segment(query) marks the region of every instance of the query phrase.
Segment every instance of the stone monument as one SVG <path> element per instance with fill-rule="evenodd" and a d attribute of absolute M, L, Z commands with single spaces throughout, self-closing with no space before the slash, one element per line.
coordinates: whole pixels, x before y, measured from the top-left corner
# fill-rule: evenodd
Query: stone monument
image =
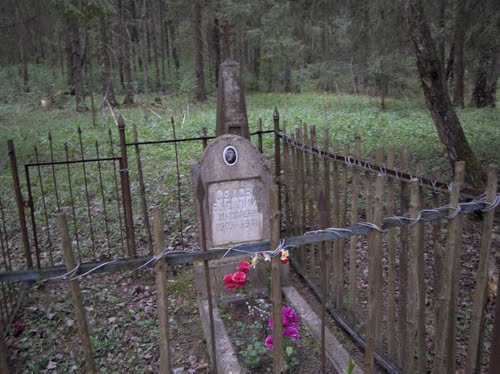
<path fill-rule="evenodd" d="M 271 161 L 247 140 L 239 136 L 227 134 L 215 139 L 206 149 L 199 164 L 191 165 L 191 178 L 193 189 L 198 196 L 202 190 L 201 196 L 196 197 L 196 208 L 200 238 L 204 236 L 207 248 L 223 247 L 228 248 L 243 243 L 268 241 L 270 237 L 269 224 L 269 207 L 270 189 L 272 182 Z M 226 274 L 235 272 L 238 262 L 244 260 L 250 261 L 251 254 L 242 256 L 232 257 L 211 262 L 210 267 L 212 291 L 215 297 L 220 296 L 224 289 L 222 280 Z M 252 274 L 250 287 L 254 290 L 258 289 L 265 290 L 267 286 L 267 276 L 260 276 L 258 267 Z M 205 287 L 201 285 L 198 289 L 203 293 Z"/>
<path fill-rule="evenodd" d="M 241 136 L 249 140 L 250 137 L 244 94 L 244 90 L 241 79 L 240 63 L 227 58 L 220 66 L 219 75 L 217 103 L 216 136 L 220 136 L 224 134 L 233 134 Z"/>

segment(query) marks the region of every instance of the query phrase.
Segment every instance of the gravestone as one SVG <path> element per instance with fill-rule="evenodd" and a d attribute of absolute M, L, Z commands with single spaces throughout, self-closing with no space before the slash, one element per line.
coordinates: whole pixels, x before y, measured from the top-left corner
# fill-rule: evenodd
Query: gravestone
<path fill-rule="evenodd" d="M 206 248 L 222 247 L 229 248 L 241 243 L 266 241 L 270 240 L 269 217 L 269 207 L 270 189 L 272 182 L 271 161 L 247 140 L 239 136 L 227 134 L 215 139 L 206 149 L 199 163 L 191 166 L 191 178 L 194 194 L 197 198 L 195 203 L 200 237 L 205 239 Z M 231 257 L 210 262 L 210 269 L 212 292 L 215 298 L 224 292 L 223 279 L 225 275 L 236 271 L 239 262 L 243 260 L 250 261 L 251 254 L 241 256 Z M 250 275 L 250 291 L 266 290 L 268 277 L 260 274 L 266 267 L 258 266 Z M 200 275 L 199 289 L 202 297 L 206 297 L 204 277 Z"/>
<path fill-rule="evenodd" d="M 233 60 L 227 59 L 220 65 L 217 100 L 216 136 L 220 136 L 224 134 L 233 134 L 241 136 L 247 139 L 250 139 L 249 129 L 244 95 L 244 91 L 241 78 L 240 64 Z"/>

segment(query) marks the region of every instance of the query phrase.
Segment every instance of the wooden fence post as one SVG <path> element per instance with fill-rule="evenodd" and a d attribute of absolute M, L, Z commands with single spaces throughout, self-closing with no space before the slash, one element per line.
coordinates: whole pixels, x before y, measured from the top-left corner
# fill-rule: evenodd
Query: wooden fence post
<path fill-rule="evenodd" d="M 273 114 L 274 129 L 275 161 L 275 173 L 278 189 L 278 194 L 279 198 L 278 205 L 280 212 L 281 210 L 281 158 L 280 139 L 279 134 L 280 130 L 279 123 L 279 113 L 276 107 L 275 108 Z"/>
<path fill-rule="evenodd" d="M 368 324 L 366 336 L 366 364 L 368 373 L 375 373 L 375 366 L 374 355 L 381 330 L 381 301 L 383 283 L 380 274 L 382 271 L 382 233 L 375 231 L 369 232 L 368 245 Z M 382 227 L 383 205 L 383 200 L 384 176 L 379 174 L 376 180 L 376 184 L 373 219 L 373 223 L 379 227 Z"/>
<path fill-rule="evenodd" d="M 329 255 L 326 247 L 327 243 L 322 241 L 320 249 L 320 271 L 321 301 L 321 370 L 322 374 L 326 374 L 326 308 L 328 296 L 328 271 Z M 325 184 L 325 194 L 321 190 L 318 202 L 318 207 L 320 215 L 320 228 L 329 228 L 329 201 L 326 199 L 329 198 L 329 193 Z M 327 147 L 327 140 L 325 140 L 325 147 Z"/>
<path fill-rule="evenodd" d="M 125 123 L 123 118 L 120 114 L 118 121 L 121 157 L 120 160 L 120 177 L 121 183 L 126 229 L 128 255 L 132 257 L 136 256 L 135 237 L 133 219 L 130 185 L 128 163 L 125 132 Z"/>
<path fill-rule="evenodd" d="M 350 237 L 349 260 L 349 313 L 351 317 L 351 322 L 357 321 L 357 250 L 358 236 L 354 235 Z M 352 173 L 351 194 L 352 195 L 350 225 L 352 226 L 358 224 L 358 216 L 359 194 L 360 189 L 359 185 L 360 181 L 360 173 L 358 169 L 353 167 Z M 361 157 L 361 139 L 358 137 L 355 138 L 354 153 L 354 157 L 359 160 Z"/>
<path fill-rule="evenodd" d="M 399 261 L 400 265 L 400 272 L 399 279 L 400 283 L 399 292 L 399 333 L 400 337 L 398 346 L 399 348 L 398 355 L 400 366 L 403 372 L 407 372 L 406 369 L 408 363 L 406 360 L 406 352 L 408 348 L 406 345 L 407 337 L 407 273 L 408 251 L 408 229 L 405 225 L 400 228 L 400 257 Z M 400 210 L 403 215 L 408 212 L 409 205 L 408 198 L 408 182 L 400 181 Z M 400 154 L 400 169 L 403 171 L 408 171 L 408 149 L 402 146 Z"/>
<path fill-rule="evenodd" d="M 424 278 L 425 273 L 424 254 L 423 236 L 422 235 L 423 223 L 417 222 L 411 226 L 410 233 L 410 243 L 408 255 L 408 270 L 407 274 L 408 278 L 407 315 L 408 327 L 407 344 L 408 348 L 407 353 L 407 364 L 408 372 L 422 372 L 422 363 L 425 370 L 425 355 L 426 347 L 422 345 L 421 336 L 425 337 L 425 326 L 422 326 L 422 321 L 425 305 L 422 305 L 422 297 L 425 297 Z M 422 207 L 422 193 L 418 181 L 411 181 L 410 215 L 412 219 L 416 219 Z M 415 357 L 417 357 L 417 366 L 415 366 Z"/>
<path fill-rule="evenodd" d="M 396 327 L 395 325 L 396 299 L 396 230 L 395 228 L 388 230 L 387 238 L 388 246 L 388 282 L 387 297 L 388 299 L 387 318 L 388 356 L 395 361 L 397 360 L 396 345 Z M 394 180 L 391 178 L 387 178 L 387 216 L 395 216 L 395 193 Z M 387 169 L 393 169 L 394 165 L 394 153 L 390 148 L 387 153 Z"/>
<path fill-rule="evenodd" d="M 96 373 L 97 371 L 95 366 L 88 325 L 80 287 L 79 281 L 75 280 L 70 280 L 69 285 L 78 326 L 80 338 L 83 348 L 85 363 L 85 369 L 87 373 Z M 75 268 L 75 263 L 66 217 L 64 213 L 57 214 L 57 222 L 61 243 L 61 248 L 63 252 L 67 270 L 69 272 Z"/>
<path fill-rule="evenodd" d="M 480 370 L 482 340 L 484 325 L 484 310 L 486 299 L 486 294 L 488 283 L 488 261 L 491 245 L 495 208 L 485 213 L 481 238 L 480 253 L 480 259 L 477 272 L 477 277 L 476 288 L 474 294 L 474 301 L 471 322 L 466 368 L 466 373 L 476 373 Z M 497 167 L 490 164 L 488 172 L 487 197 L 487 201 L 492 204 L 495 201 L 497 189 Z M 497 298 L 497 303 L 500 302 Z"/>
<path fill-rule="evenodd" d="M 458 281 L 458 268 L 456 271 L 461 254 L 461 219 L 460 213 L 448 221 L 448 228 L 447 249 L 444 256 L 443 263 L 440 292 L 438 296 L 436 305 L 437 311 L 436 331 L 440 331 L 435 342 L 436 352 L 433 373 L 455 372 L 450 370 L 455 366 L 456 359 L 455 355 L 456 351 L 455 332 L 455 295 L 453 290 L 456 278 Z M 450 197 L 449 214 L 453 215 L 459 202 L 460 189 L 464 179 L 464 170 L 465 166 L 464 162 L 457 162 L 455 165 L 455 179 L 452 185 L 452 189 Z"/>
<path fill-rule="evenodd" d="M 160 258 L 155 265 L 155 283 L 157 292 L 158 306 L 159 328 L 160 341 L 159 345 L 160 353 L 160 373 L 170 373 L 170 353 L 169 330 L 168 298 L 167 289 L 167 270 L 168 266 L 164 260 Z M 154 247 L 154 255 L 157 256 L 161 254 L 165 249 L 165 244 L 163 226 L 163 215 L 161 207 L 156 207 L 153 212 Z"/>
<path fill-rule="evenodd" d="M 0 374 L 9 374 L 9 369 L 7 357 L 8 357 L 8 351 L 5 343 L 4 336 L 4 332 L 2 328 L 0 328 Z"/>
<path fill-rule="evenodd" d="M 33 267 L 31 252 L 24 208 L 24 201 L 20 187 L 19 176 L 15 151 L 14 144 L 13 140 L 9 139 L 8 142 L 8 153 L 10 162 L 10 166 L 12 175 L 14 192 L 18 211 L 19 221 L 22 239 L 26 263 L 27 268 L 29 269 Z"/>
<path fill-rule="evenodd" d="M 282 331 L 282 293 L 280 279 L 280 266 L 282 265 L 279 256 L 274 256 L 271 260 L 271 297 L 272 301 L 273 335 L 273 357 L 274 373 L 278 374 L 283 371 L 283 356 Z M 275 186 L 271 186 L 270 207 L 270 231 L 271 235 L 270 242 L 270 250 L 274 250 L 279 246 L 280 240 L 280 222 L 279 199 L 278 188 Z"/>
<path fill-rule="evenodd" d="M 213 302 L 209 264 L 209 260 L 204 260 L 203 262 L 207 296 L 208 307 L 210 327 L 210 337 L 212 366 L 215 374 L 217 374 L 217 354 L 215 332 L 215 325 L 213 311 L 214 307 Z M 207 245 L 206 230 L 206 226 L 204 208 L 205 188 L 200 177 L 197 183 L 197 197 L 200 209 L 200 233 L 201 251 L 208 251 Z"/>

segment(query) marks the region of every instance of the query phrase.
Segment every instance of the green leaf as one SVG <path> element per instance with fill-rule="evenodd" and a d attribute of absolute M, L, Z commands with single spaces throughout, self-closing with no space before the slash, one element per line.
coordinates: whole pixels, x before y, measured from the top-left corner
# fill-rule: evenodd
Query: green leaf
<path fill-rule="evenodd" d="M 292 347 L 291 346 L 287 346 L 285 350 L 285 354 L 286 352 L 287 356 L 291 356 L 292 355 L 294 351 Z"/>

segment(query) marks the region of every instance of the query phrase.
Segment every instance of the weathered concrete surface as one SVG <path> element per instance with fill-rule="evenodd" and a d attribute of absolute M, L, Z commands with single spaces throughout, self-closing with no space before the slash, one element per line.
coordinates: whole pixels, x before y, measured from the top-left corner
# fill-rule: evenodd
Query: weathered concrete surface
<path fill-rule="evenodd" d="M 197 196 L 195 203 L 199 226 L 201 230 L 201 214 L 203 213 L 206 243 L 208 248 L 212 248 L 216 246 L 229 246 L 247 242 L 264 241 L 270 239 L 269 224 L 269 201 L 270 187 L 272 183 L 271 162 L 269 158 L 263 155 L 247 140 L 237 135 L 222 135 L 208 145 L 199 163 L 191 166 L 191 182 L 195 197 L 199 194 L 199 182 L 203 183 L 203 196 Z M 228 165 L 224 157 L 228 148 L 232 148 L 237 154 L 236 162 Z M 200 230 L 200 237 L 204 234 Z"/>
<path fill-rule="evenodd" d="M 312 333 L 316 339 L 321 340 L 321 320 L 314 312 L 294 287 L 283 287 L 283 293 L 292 308 L 293 307 L 300 317 L 301 321 L 305 324 Z M 327 327 L 325 331 L 326 349 L 326 353 L 327 357 L 333 364 L 336 371 L 340 373 L 346 373 L 349 365 L 350 356 L 344 348 Z M 359 374 L 364 373 L 355 362 L 356 366 L 353 373 Z"/>
<path fill-rule="evenodd" d="M 218 373 L 231 374 L 238 374 L 243 372 L 238 362 L 236 354 L 230 341 L 223 323 L 219 314 L 218 308 L 214 308 L 213 312 L 216 336 L 215 337 L 217 357 L 216 364 Z M 198 300 L 204 333 L 206 340 L 209 352 L 212 352 L 211 347 L 209 313 L 208 300 Z"/>
<path fill-rule="evenodd" d="M 240 64 L 232 59 L 227 59 L 220 65 L 219 72 L 217 103 L 216 136 L 220 136 L 224 134 L 233 134 L 241 136 L 245 138 L 250 139 L 243 84 L 241 77 Z"/>

